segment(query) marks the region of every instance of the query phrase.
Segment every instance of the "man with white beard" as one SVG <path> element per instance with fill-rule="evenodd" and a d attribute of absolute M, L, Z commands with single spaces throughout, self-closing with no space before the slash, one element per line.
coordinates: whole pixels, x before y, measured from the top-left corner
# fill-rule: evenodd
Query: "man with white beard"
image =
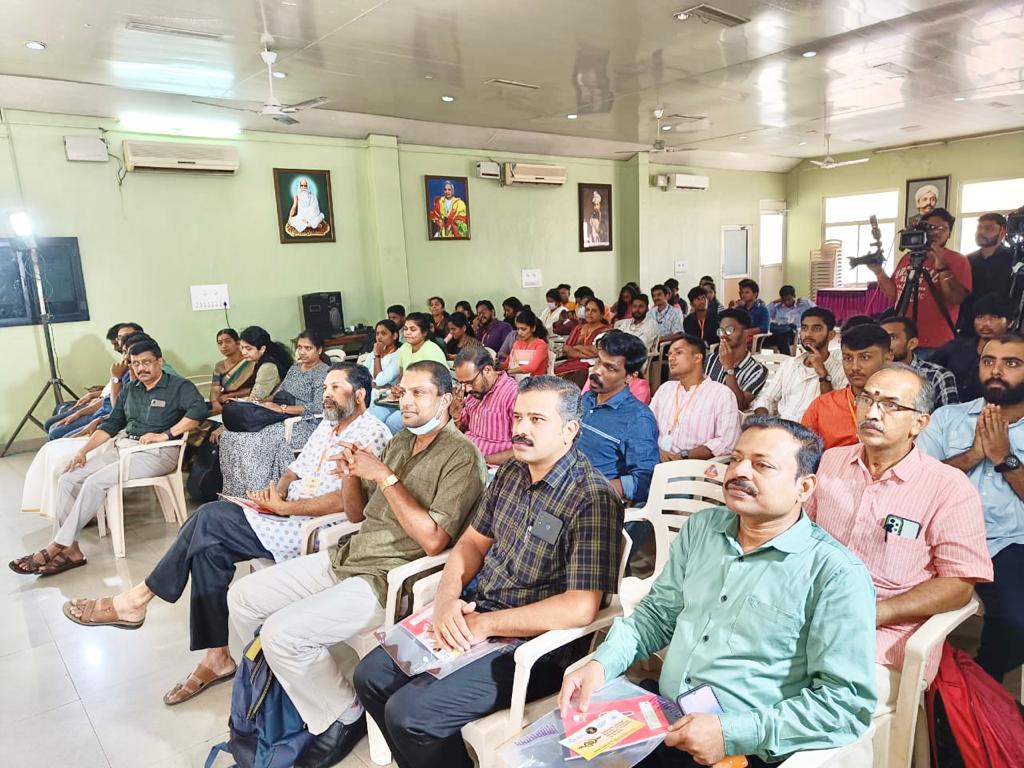
<path fill-rule="evenodd" d="M 309 180 L 302 177 L 299 181 L 299 193 L 293 197 L 293 203 L 289 215 L 288 224 L 300 233 L 307 229 L 314 230 L 322 223 L 325 217 L 321 211 L 316 195 L 309 190 Z"/>

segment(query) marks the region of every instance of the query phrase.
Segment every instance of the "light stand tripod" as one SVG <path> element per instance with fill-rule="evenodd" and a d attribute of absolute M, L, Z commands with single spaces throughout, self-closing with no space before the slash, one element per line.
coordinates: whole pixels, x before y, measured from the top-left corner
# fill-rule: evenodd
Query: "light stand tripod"
<path fill-rule="evenodd" d="M 5 456 L 20 432 L 29 420 L 45 431 L 44 424 L 34 416 L 34 411 L 51 389 L 55 402 L 55 407 L 59 407 L 63 402 L 62 389 L 77 400 L 78 397 L 62 379 L 59 374 L 52 340 L 51 327 L 52 319 L 48 312 L 43 287 L 38 251 L 34 238 L 30 234 L 22 236 L 30 256 L 33 283 L 35 288 L 46 347 L 50 376 L 30 406 L 1 452 L 0 457 Z"/>
<path fill-rule="evenodd" d="M 955 338 L 958 334 L 944 301 L 938 291 L 930 274 L 923 266 L 927 256 L 927 251 L 918 252 L 912 251 L 909 255 L 911 266 L 904 288 L 897 302 L 895 311 L 897 316 L 908 316 L 907 311 L 912 301 L 912 318 L 916 323 L 918 319 L 920 281 L 923 279 L 939 311 Z"/>

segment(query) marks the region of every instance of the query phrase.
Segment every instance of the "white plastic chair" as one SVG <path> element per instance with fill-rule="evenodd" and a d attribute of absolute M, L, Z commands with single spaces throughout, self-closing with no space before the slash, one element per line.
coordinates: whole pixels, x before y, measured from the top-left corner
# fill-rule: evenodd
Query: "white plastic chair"
<path fill-rule="evenodd" d="M 212 376 L 209 374 L 203 374 L 184 377 L 188 380 L 196 385 L 204 399 L 209 400 L 212 389 Z"/>
<path fill-rule="evenodd" d="M 176 440 L 118 449 L 119 456 L 118 482 L 107 490 L 105 506 L 98 511 L 97 520 L 100 538 L 106 536 L 109 526 L 115 558 L 124 558 L 126 554 L 124 528 L 123 489 L 149 486 L 154 488 L 166 522 L 177 522 L 179 526 L 185 522 L 188 516 L 182 476 L 182 465 L 188 435 L 187 431 Z M 142 452 L 164 449 L 170 447 L 178 447 L 177 467 L 170 473 L 162 476 L 137 478 L 129 480 L 132 458 Z"/>
<path fill-rule="evenodd" d="M 553 375 L 555 366 L 556 354 L 553 350 L 549 349 L 548 356 L 547 375 Z"/>
<path fill-rule="evenodd" d="M 652 519 L 659 515 L 664 521 L 667 535 L 674 536 L 692 513 L 724 504 L 724 493 L 722 485 L 727 467 L 719 461 L 688 459 L 662 463 L 655 466 L 647 502 L 642 509 Z M 658 558 L 654 568 L 659 573 L 667 557 L 667 542 L 658 542 Z"/>
<path fill-rule="evenodd" d="M 772 334 L 768 333 L 755 333 L 752 339 L 752 342 L 750 346 L 750 350 L 753 354 L 757 354 L 761 352 L 764 343 L 766 339 L 770 338 Z"/>

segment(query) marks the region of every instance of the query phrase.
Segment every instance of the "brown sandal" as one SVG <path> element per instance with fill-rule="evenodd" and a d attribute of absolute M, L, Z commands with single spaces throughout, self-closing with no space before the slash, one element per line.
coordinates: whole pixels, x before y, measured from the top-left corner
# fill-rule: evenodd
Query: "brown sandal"
<path fill-rule="evenodd" d="M 74 623 L 84 626 L 108 626 L 132 630 L 140 628 L 145 620 L 132 621 L 122 620 L 114 609 L 111 596 L 97 599 L 73 600 L 65 602 L 63 608 L 64 615 Z M 82 607 L 82 616 L 75 616 L 71 611 L 73 607 Z M 81 602 L 80 606 L 74 604 Z"/>
<path fill-rule="evenodd" d="M 84 556 L 78 560 L 73 560 L 63 551 L 56 553 L 46 564 L 38 566 L 36 573 L 40 576 L 52 576 L 87 564 L 87 560 Z"/>
<path fill-rule="evenodd" d="M 184 682 L 176 684 L 163 698 L 165 705 L 172 706 L 182 703 L 198 695 L 208 688 L 216 684 L 233 678 L 236 670 L 219 676 L 203 664 L 198 664 L 195 670 L 191 672 Z"/>
<path fill-rule="evenodd" d="M 27 555 L 9 562 L 9 568 L 16 573 L 22 575 L 33 575 L 38 574 L 40 567 L 49 563 L 52 559 L 49 553 L 46 549 L 39 550 L 39 552 Z M 42 564 L 35 560 L 35 554 L 41 555 L 44 561 Z"/>

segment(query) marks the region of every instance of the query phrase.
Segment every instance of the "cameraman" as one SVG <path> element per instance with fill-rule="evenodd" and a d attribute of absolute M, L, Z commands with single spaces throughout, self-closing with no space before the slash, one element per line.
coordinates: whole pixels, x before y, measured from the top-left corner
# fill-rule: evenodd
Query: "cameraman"
<path fill-rule="evenodd" d="M 1011 283 L 1011 270 L 1013 263 L 1013 250 L 1005 242 L 1007 235 L 1007 219 L 1001 213 L 989 212 L 979 217 L 976 232 L 975 240 L 980 249 L 967 256 L 971 269 L 973 283 L 971 296 L 962 304 L 958 326 L 961 336 L 974 337 L 974 297 L 992 294 L 1003 296 L 1008 295 Z"/>
<path fill-rule="evenodd" d="M 972 280 L 970 265 L 964 256 L 945 247 L 956 219 L 945 208 L 935 208 L 922 219 L 920 226 L 927 231 L 929 246 L 924 266 L 932 278 L 938 294 L 955 325 L 958 318 L 960 305 L 971 292 Z M 918 309 L 916 316 L 919 332 L 920 346 L 917 351 L 920 357 L 927 359 L 933 350 L 957 337 L 944 319 L 935 300 L 923 279 L 918 286 Z M 879 286 L 891 301 L 897 302 L 904 289 L 911 270 L 911 253 L 905 252 L 897 265 L 892 279 L 886 275 L 880 264 L 868 264 L 869 268 L 877 278 Z M 914 317 L 913 298 L 905 313 Z"/>

